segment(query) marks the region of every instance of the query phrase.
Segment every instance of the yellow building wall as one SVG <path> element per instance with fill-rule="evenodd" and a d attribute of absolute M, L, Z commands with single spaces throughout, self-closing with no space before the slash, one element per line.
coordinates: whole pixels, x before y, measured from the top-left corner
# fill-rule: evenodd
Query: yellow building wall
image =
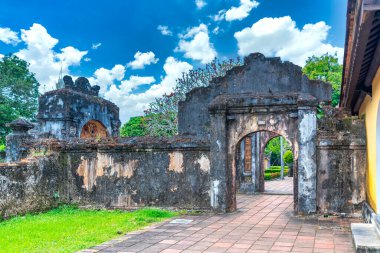
<path fill-rule="evenodd" d="M 378 115 L 380 99 L 380 68 L 379 68 L 375 77 L 372 84 L 372 98 L 367 96 L 361 106 L 359 113 L 360 116 L 364 116 L 365 118 L 367 145 L 367 175 L 366 173 L 367 181 L 366 189 L 367 197 L 367 201 L 376 213 L 380 215 L 380 204 L 378 200 L 380 194 L 376 192 L 380 190 L 380 183 L 376 178 L 377 175 L 380 175 L 380 168 L 377 168 L 377 159 L 380 159 L 380 157 L 377 158 L 377 149 L 380 149 L 380 144 L 378 148 L 376 141 L 377 139 L 377 134 L 380 134 L 380 126 L 378 120 Z"/>

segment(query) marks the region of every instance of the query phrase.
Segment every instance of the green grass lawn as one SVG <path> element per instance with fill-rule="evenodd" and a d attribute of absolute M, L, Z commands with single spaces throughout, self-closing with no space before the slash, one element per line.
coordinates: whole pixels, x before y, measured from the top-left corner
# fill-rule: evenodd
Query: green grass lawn
<path fill-rule="evenodd" d="M 6 221 L 0 222 L 0 252 L 14 253 L 19 252 L 73 252 L 90 247 L 114 238 L 133 230 L 137 230 L 154 222 L 158 222 L 176 215 L 176 213 L 157 209 L 143 209 L 133 212 L 97 210 L 82 210 L 77 208 L 64 206 L 39 215 L 28 215 L 21 217 L 16 217 Z"/>

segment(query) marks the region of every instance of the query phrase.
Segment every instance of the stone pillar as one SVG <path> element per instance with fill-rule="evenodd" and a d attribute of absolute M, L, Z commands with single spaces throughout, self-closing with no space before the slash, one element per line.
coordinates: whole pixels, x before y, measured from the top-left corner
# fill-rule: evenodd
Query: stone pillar
<path fill-rule="evenodd" d="M 241 186 L 244 181 L 243 170 L 244 172 L 244 141 L 241 141 L 239 146 L 237 147 L 236 148 L 237 155 L 236 158 L 236 186 L 239 191 Z"/>
<path fill-rule="evenodd" d="M 28 142 L 34 137 L 27 132 L 35 126 L 26 120 L 22 119 L 18 119 L 6 125 L 12 129 L 12 133 L 6 136 L 6 162 L 15 162 L 19 161 L 23 158 L 27 157 L 29 149 Z"/>
<path fill-rule="evenodd" d="M 255 139 L 255 134 L 245 137 L 242 141 L 243 144 L 244 142 L 244 168 L 243 172 L 241 176 L 242 178 L 242 182 L 239 189 L 239 192 L 244 193 L 254 193 L 255 191 L 255 184 L 253 172 L 254 164 L 253 164 L 255 159 L 254 157 L 255 143 L 256 137 Z"/>
<path fill-rule="evenodd" d="M 316 136 L 317 130 L 316 111 L 315 107 L 304 106 L 306 107 L 299 107 L 298 116 L 299 123 L 298 130 L 298 143 L 299 147 L 298 162 L 298 210 L 294 210 L 299 214 L 310 214 L 316 212 L 316 173 L 317 169 L 316 162 Z"/>
<path fill-rule="evenodd" d="M 221 110 L 212 113 L 211 118 L 211 144 L 210 148 L 211 160 L 210 183 L 210 196 L 210 202 L 212 209 L 216 212 L 226 212 L 228 207 L 236 207 L 236 203 L 231 203 L 235 201 L 232 199 L 231 192 L 233 187 L 231 185 L 227 185 L 230 180 L 229 184 L 234 183 L 235 180 L 231 178 L 228 180 L 228 177 L 232 177 L 231 173 L 228 170 L 227 149 L 227 145 L 226 116 L 226 112 Z"/>
<path fill-rule="evenodd" d="M 254 186 L 254 191 L 257 192 L 259 191 L 260 187 L 260 164 L 261 160 L 260 153 L 260 148 L 261 134 L 259 131 L 252 136 L 253 139 L 252 144 L 252 179 Z"/>

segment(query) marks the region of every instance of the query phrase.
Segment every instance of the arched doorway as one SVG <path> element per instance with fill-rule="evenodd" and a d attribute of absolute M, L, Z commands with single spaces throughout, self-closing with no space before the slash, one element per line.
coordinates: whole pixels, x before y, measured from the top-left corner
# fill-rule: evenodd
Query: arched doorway
<path fill-rule="evenodd" d="M 82 139 L 97 138 L 105 138 L 109 136 L 108 132 L 106 128 L 100 121 L 94 120 L 89 120 L 82 128 L 80 135 L 81 140 Z"/>
<path fill-rule="evenodd" d="M 294 210 L 296 214 L 310 214 L 316 212 L 316 177 L 317 173 L 316 156 L 316 135 L 317 131 L 316 118 L 316 100 L 306 101 L 295 95 L 287 95 L 286 99 L 273 96 L 267 97 L 262 97 L 255 94 L 249 94 L 246 99 L 238 95 L 231 95 L 218 97 L 212 101 L 210 106 L 211 118 L 211 199 L 211 205 L 215 211 L 230 212 L 237 210 L 236 193 L 236 149 L 241 139 L 251 133 L 262 131 L 274 132 L 284 137 L 292 145 L 294 157 Z"/>
<path fill-rule="evenodd" d="M 294 169 L 293 171 L 294 157 L 292 144 L 288 142 L 285 138 L 275 132 L 265 131 L 258 131 L 260 132 L 251 133 L 241 139 L 238 143 L 236 149 L 236 190 L 240 193 L 246 193 L 250 194 L 255 193 L 278 194 L 285 195 L 293 195 L 294 184 L 293 183 L 293 173 L 296 174 Z"/>

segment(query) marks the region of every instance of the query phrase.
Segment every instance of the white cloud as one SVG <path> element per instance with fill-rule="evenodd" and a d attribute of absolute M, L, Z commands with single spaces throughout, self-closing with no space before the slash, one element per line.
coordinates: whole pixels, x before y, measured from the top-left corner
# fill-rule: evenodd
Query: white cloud
<path fill-rule="evenodd" d="M 18 38 L 18 33 L 13 31 L 9 28 L 4 28 L 0 27 L 0 41 L 1 41 L 7 44 L 17 45 L 20 41 L 19 36 Z"/>
<path fill-rule="evenodd" d="M 238 7 L 232 7 L 228 10 L 226 11 L 225 16 L 226 21 L 242 20 L 243 19 L 247 17 L 252 9 L 257 7 L 259 4 L 260 3 L 254 0 L 240 0 L 240 6 Z"/>
<path fill-rule="evenodd" d="M 168 26 L 159 25 L 157 28 L 157 30 L 159 30 L 160 31 L 162 35 L 168 36 L 172 36 L 173 35 L 172 31 L 170 31 Z"/>
<path fill-rule="evenodd" d="M 100 43 L 93 43 L 91 48 L 94 50 L 98 49 L 102 44 L 103 43 L 98 42 Z"/>
<path fill-rule="evenodd" d="M 87 62 L 91 61 L 91 58 L 87 57 L 83 59 L 86 63 Z"/>
<path fill-rule="evenodd" d="M 216 35 L 220 33 L 221 31 L 220 27 L 218 26 L 214 28 L 212 32 L 212 33 Z"/>
<path fill-rule="evenodd" d="M 4 56 L 3 54 L 0 54 L 0 60 L 5 57 Z"/>
<path fill-rule="evenodd" d="M 201 9 L 207 5 L 207 3 L 203 0 L 195 0 L 195 3 L 198 9 Z"/>
<path fill-rule="evenodd" d="M 215 22 L 219 22 L 225 19 L 225 16 L 226 10 L 222 9 L 224 10 L 221 10 L 216 14 L 212 16 L 209 17 L 212 18 Z"/>
<path fill-rule="evenodd" d="M 151 85 L 149 89 L 144 92 L 135 94 L 131 92 L 139 86 L 145 84 L 151 84 L 155 82 L 154 78 L 150 76 L 145 77 L 133 76 L 126 80 L 121 80 L 120 85 L 113 83 L 107 87 L 105 92 L 103 87 L 101 91 L 106 99 L 110 100 L 120 107 L 120 117 L 122 122 L 126 122 L 129 118 L 134 116 L 143 115 L 144 110 L 148 109 L 149 103 L 153 102 L 155 98 L 172 92 L 176 84 L 176 80 L 182 76 L 182 73 L 187 72 L 193 68 L 191 65 L 186 62 L 179 61 L 172 57 L 168 57 L 165 62 L 164 66 L 165 76 L 162 78 L 160 83 Z M 95 73 L 95 78 L 90 78 L 90 84 L 94 83 L 104 87 L 101 82 L 106 83 L 114 82 L 116 80 L 120 80 L 111 75 L 110 76 L 105 73 L 103 75 L 99 75 L 99 69 Z M 109 69 L 107 73 L 111 72 L 113 71 Z M 102 80 L 98 78 L 104 78 Z"/>
<path fill-rule="evenodd" d="M 284 60 L 289 60 L 301 66 L 305 64 L 306 59 L 310 56 L 314 55 L 318 56 L 327 53 L 334 54 L 336 51 L 341 64 L 343 60 L 343 48 L 335 47 L 328 43 L 326 41 L 330 27 L 323 21 L 313 24 L 307 24 L 301 29 L 297 28 L 295 22 L 288 16 L 277 18 L 264 18 L 253 24 L 253 25 L 235 33 L 234 36 L 237 39 L 239 51 L 239 55 L 244 56 L 254 52 L 260 52 L 267 56 L 276 56 L 280 57 Z"/>
<path fill-rule="evenodd" d="M 186 58 L 188 58 L 201 61 L 201 63 L 206 64 L 212 61 L 217 55 L 217 53 L 214 48 L 210 41 L 208 30 L 207 26 L 204 23 L 199 26 L 188 29 L 186 34 L 180 35 L 180 40 L 178 46 L 175 50 L 177 52 L 184 52 Z"/>
<path fill-rule="evenodd" d="M 16 55 L 30 63 L 30 71 L 36 74 L 36 78 L 41 85 L 39 91 L 44 92 L 53 89 L 58 78 L 61 68 L 64 74 L 69 74 L 69 67 L 72 66 L 79 65 L 82 59 L 87 53 L 87 51 L 81 51 L 71 46 L 64 47 L 58 52 L 54 51 L 54 48 L 58 42 L 58 39 L 52 37 L 42 25 L 34 23 L 29 29 L 30 30 L 21 29 L 21 40 L 26 44 L 26 48 L 20 50 Z"/>
<path fill-rule="evenodd" d="M 70 66 L 79 65 L 80 62 L 84 55 L 85 56 L 87 53 L 87 51 L 81 51 L 71 46 L 69 46 L 62 49 L 61 48 L 61 53 L 56 55 L 59 60 L 63 64 L 67 66 Z"/>
<path fill-rule="evenodd" d="M 128 63 L 128 67 L 130 67 L 133 69 L 142 69 L 146 66 L 151 64 L 155 64 L 157 63 L 159 59 L 157 58 L 155 58 L 155 54 L 152 52 L 141 53 L 139 50 L 134 56 L 135 60 L 133 61 Z"/>
<path fill-rule="evenodd" d="M 112 69 L 101 68 L 97 69 L 94 73 L 94 77 L 93 79 L 89 79 L 91 84 L 94 85 L 99 85 L 101 89 L 100 88 L 100 93 L 103 94 L 107 91 L 110 86 L 114 84 L 115 81 L 122 81 L 125 75 L 126 70 L 124 66 L 120 64 L 116 64 Z"/>

